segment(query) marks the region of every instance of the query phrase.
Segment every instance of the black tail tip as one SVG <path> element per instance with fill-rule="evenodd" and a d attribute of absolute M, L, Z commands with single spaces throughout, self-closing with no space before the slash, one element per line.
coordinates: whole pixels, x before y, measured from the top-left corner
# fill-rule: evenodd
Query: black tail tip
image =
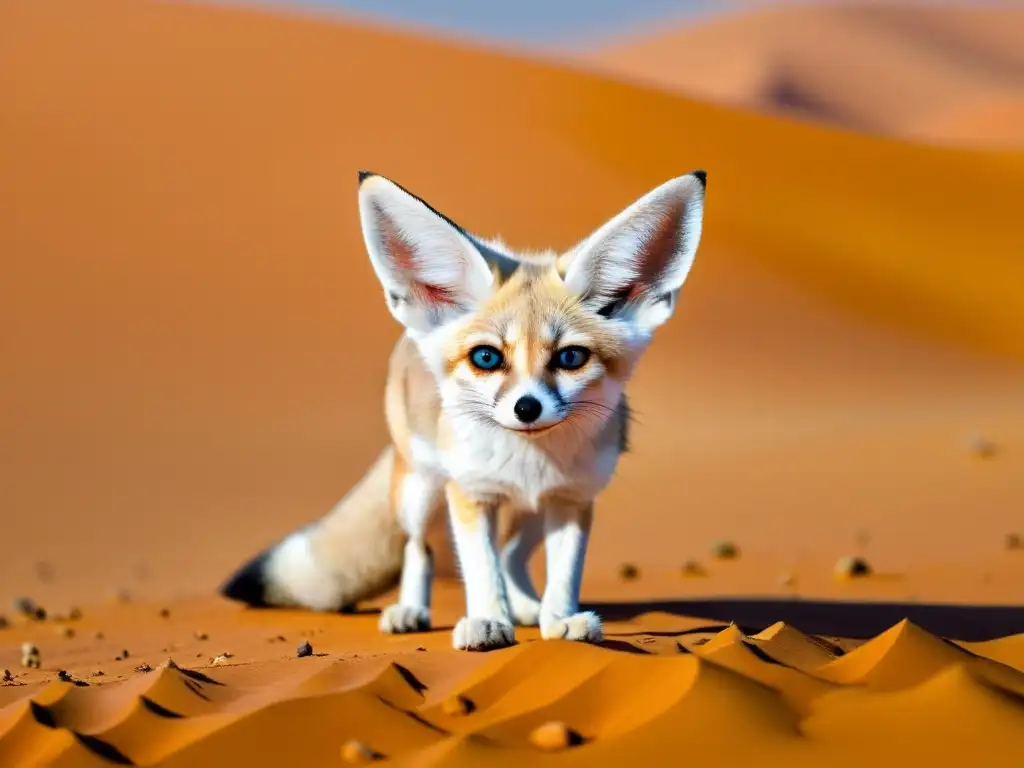
<path fill-rule="evenodd" d="M 371 171 L 365 170 L 358 170 L 358 180 L 360 185 L 370 177 L 379 175 Z"/>
<path fill-rule="evenodd" d="M 246 563 L 231 576 L 221 587 L 219 591 L 221 595 L 229 599 L 254 607 L 265 607 L 269 605 L 266 600 L 266 574 L 270 551 L 264 551 Z"/>
<path fill-rule="evenodd" d="M 695 176 L 701 183 L 702 187 L 706 188 L 707 183 L 706 179 L 707 177 L 707 173 L 704 169 L 700 169 L 692 171 L 691 175 Z"/>

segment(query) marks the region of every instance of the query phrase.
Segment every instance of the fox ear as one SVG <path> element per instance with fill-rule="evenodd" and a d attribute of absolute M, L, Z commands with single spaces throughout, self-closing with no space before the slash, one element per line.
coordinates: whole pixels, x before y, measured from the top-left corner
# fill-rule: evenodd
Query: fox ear
<path fill-rule="evenodd" d="M 359 204 L 362 231 L 373 267 L 384 288 L 389 310 L 401 323 L 412 330 L 428 331 L 477 306 L 492 294 L 494 276 L 487 262 L 466 234 L 459 226 L 395 183 L 376 174 L 360 171 Z"/>
<path fill-rule="evenodd" d="M 678 294 L 691 268 L 701 236 L 706 179 L 705 171 L 695 171 L 689 174 L 672 179 L 646 194 L 606 223 L 559 260 L 559 267 L 568 290 L 582 298 L 584 305 L 604 316 L 621 318 L 636 324 L 641 332 L 650 333 L 672 315 Z"/>

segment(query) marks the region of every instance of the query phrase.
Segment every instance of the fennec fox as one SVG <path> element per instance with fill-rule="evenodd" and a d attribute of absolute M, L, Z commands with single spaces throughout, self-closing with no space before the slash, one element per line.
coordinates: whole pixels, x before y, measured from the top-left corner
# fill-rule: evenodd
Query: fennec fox
<path fill-rule="evenodd" d="M 454 648 L 475 650 L 514 644 L 514 625 L 539 625 L 542 637 L 597 642 L 603 638 L 599 617 L 579 610 L 579 590 L 595 499 L 610 480 L 625 446 L 629 413 L 624 388 L 656 328 L 670 318 L 695 256 L 701 235 L 706 174 L 698 170 L 670 180 L 647 193 L 566 253 L 515 253 L 500 242 L 476 237 L 383 175 L 360 172 L 358 197 L 363 236 L 389 310 L 406 329 L 391 355 L 384 405 L 392 442 L 357 486 L 323 519 L 293 533 L 249 562 L 221 589 L 227 596 L 254 605 L 302 606 L 320 610 L 344 610 L 391 587 L 400 573 L 399 601 L 381 612 L 380 627 L 384 633 L 428 630 L 433 559 L 424 537 L 431 515 L 446 505 L 466 593 L 466 614 L 453 629 Z M 526 569 L 530 554 L 544 540 L 548 578 L 541 598 L 535 592 Z M 510 514 L 518 522 L 503 549 L 497 545 L 497 513 Z"/>

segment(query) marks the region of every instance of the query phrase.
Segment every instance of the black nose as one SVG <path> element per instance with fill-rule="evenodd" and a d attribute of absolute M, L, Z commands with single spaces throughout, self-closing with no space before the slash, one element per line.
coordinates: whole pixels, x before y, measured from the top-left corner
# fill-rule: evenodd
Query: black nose
<path fill-rule="evenodd" d="M 514 406 L 514 413 L 519 420 L 524 423 L 530 423 L 535 421 L 541 414 L 543 409 L 542 405 L 538 399 L 529 395 L 525 395 L 518 400 Z"/>

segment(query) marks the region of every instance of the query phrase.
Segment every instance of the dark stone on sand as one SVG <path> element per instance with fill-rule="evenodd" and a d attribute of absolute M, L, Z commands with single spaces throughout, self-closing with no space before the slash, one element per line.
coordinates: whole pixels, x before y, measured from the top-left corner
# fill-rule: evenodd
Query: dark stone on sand
<path fill-rule="evenodd" d="M 622 563 L 619 568 L 619 575 L 620 579 L 629 581 L 634 580 L 639 577 L 639 569 L 634 563 Z"/>

